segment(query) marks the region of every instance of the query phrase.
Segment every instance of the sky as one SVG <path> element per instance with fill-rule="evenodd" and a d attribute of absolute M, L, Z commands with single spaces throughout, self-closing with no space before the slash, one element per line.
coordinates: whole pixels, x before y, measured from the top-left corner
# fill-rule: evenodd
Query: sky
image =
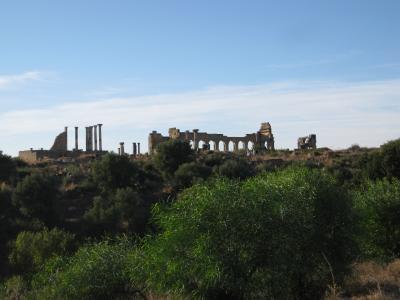
<path fill-rule="evenodd" d="M 69 148 L 74 147 L 73 126 L 80 126 L 80 147 L 84 149 L 84 127 L 103 122 L 103 148 L 116 151 L 119 142 L 140 142 L 146 152 L 148 134 L 154 130 L 167 135 L 169 126 L 186 130 L 195 128 L 211 133 L 222 133 L 229 136 L 243 136 L 257 131 L 262 122 L 271 122 L 277 148 L 295 148 L 298 137 L 316 133 L 318 146 L 338 149 L 356 145 L 375 147 L 400 136 L 400 0 L 339 0 L 331 1 L 311 0 L 247 1 L 129 0 L 34 0 L 0 0 L 0 150 L 15 157 L 19 150 L 50 148 L 56 135 L 69 126 Z"/>

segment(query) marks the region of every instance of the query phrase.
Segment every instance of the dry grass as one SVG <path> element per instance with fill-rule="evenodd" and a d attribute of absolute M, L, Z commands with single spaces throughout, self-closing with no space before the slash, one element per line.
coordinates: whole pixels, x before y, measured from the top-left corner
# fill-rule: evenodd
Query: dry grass
<path fill-rule="evenodd" d="M 339 294 L 329 291 L 325 299 L 326 300 L 352 299 L 353 300 L 389 300 L 400 299 L 400 258 L 386 265 L 380 265 L 374 262 L 368 262 L 357 264 L 353 267 L 353 273 L 344 283 L 342 290 Z"/>

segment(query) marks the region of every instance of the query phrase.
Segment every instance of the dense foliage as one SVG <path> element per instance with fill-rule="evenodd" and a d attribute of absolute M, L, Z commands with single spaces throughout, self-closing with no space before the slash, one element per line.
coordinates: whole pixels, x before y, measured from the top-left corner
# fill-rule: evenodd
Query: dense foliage
<path fill-rule="evenodd" d="M 90 162 L 28 165 L 4 155 L 0 155 L 0 299 L 126 299 L 168 297 L 175 299 L 321 299 L 327 291 L 336 296 L 336 286 L 344 283 L 354 263 L 367 267 L 366 259 L 386 263 L 400 258 L 400 139 L 371 150 L 357 146 L 337 152 L 322 149 L 293 152 L 287 150 L 264 153 L 248 157 L 244 152 L 235 154 L 206 151 L 193 151 L 187 142 L 172 141 L 159 145 L 155 155 L 144 160 L 134 161 L 125 156 L 107 154 Z"/>
<path fill-rule="evenodd" d="M 366 258 L 370 258 L 384 260 L 400 257 L 400 180 L 394 179 L 391 181 L 385 179 L 374 182 L 367 182 L 362 190 L 355 192 L 355 203 L 361 216 L 361 225 L 362 231 L 358 237 L 364 254 Z"/>
<path fill-rule="evenodd" d="M 153 288 L 163 292 L 185 293 L 206 299 L 268 299 L 307 298 L 311 299 L 320 295 L 331 279 L 326 259 L 332 263 L 335 276 L 340 279 L 354 255 L 354 245 L 352 241 L 352 230 L 354 223 L 354 216 L 350 199 L 335 183 L 333 179 L 317 171 L 310 171 L 306 169 L 290 169 L 274 174 L 265 174 L 242 182 L 219 179 L 209 184 L 195 186 L 183 192 L 176 203 L 171 207 L 166 209 L 156 208 L 155 218 L 163 232 L 147 243 L 142 264 L 149 283 Z"/>

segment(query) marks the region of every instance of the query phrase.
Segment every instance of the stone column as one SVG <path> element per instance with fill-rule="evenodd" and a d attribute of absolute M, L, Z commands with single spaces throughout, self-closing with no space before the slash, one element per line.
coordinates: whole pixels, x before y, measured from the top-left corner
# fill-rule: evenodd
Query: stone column
<path fill-rule="evenodd" d="M 97 153 L 98 148 L 97 147 L 97 125 L 92 126 L 94 127 L 94 149 Z"/>
<path fill-rule="evenodd" d="M 233 146 L 233 151 L 236 152 L 238 151 L 238 143 L 234 142 L 233 144 L 234 148 Z"/>
<path fill-rule="evenodd" d="M 85 146 L 86 152 L 89 151 L 89 132 L 88 127 L 85 127 Z"/>
<path fill-rule="evenodd" d="M 65 127 L 65 131 L 64 129 L 65 133 L 66 140 L 65 143 L 65 150 L 69 151 L 68 150 L 68 127 Z"/>
<path fill-rule="evenodd" d="M 228 143 L 224 142 L 223 146 L 224 150 L 224 152 L 228 152 Z"/>
<path fill-rule="evenodd" d="M 78 127 L 75 127 L 75 150 L 77 151 L 79 150 L 78 145 Z"/>
<path fill-rule="evenodd" d="M 93 151 L 93 126 L 89 126 L 88 129 L 89 127 L 88 131 L 89 129 L 89 147 L 90 151 Z"/>
<path fill-rule="evenodd" d="M 133 156 L 137 157 L 136 156 L 137 154 L 137 150 L 136 143 L 133 143 Z"/>
<path fill-rule="evenodd" d="M 124 149 L 124 142 L 120 142 L 120 155 L 124 155 L 125 154 Z"/>
<path fill-rule="evenodd" d="M 140 143 L 137 143 L 137 154 L 140 155 Z"/>
<path fill-rule="evenodd" d="M 121 155 L 121 150 L 122 149 L 118 148 L 118 155 Z"/>
<path fill-rule="evenodd" d="M 96 126 L 98 126 L 99 142 L 99 150 L 101 153 L 102 149 L 102 133 L 101 128 L 103 124 L 99 124 Z"/>
<path fill-rule="evenodd" d="M 197 150 L 198 148 L 197 134 L 199 130 L 197 129 L 193 129 L 193 144 L 194 150 Z"/>

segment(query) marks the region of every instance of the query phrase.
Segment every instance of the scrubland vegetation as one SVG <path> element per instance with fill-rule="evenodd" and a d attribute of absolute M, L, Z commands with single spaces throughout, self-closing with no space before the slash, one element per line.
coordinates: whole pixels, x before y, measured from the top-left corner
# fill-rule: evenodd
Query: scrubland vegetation
<path fill-rule="evenodd" d="M 4 155 L 0 156 L 0 299 L 400 299 L 400 139 L 383 144 L 379 149 L 365 149 L 354 145 L 349 150 L 335 152 L 325 149 L 297 152 L 285 150 L 258 154 L 248 158 L 244 153 L 232 154 L 205 152 L 195 153 L 185 142 L 173 141 L 160 145 L 155 156 L 146 160 L 130 161 L 128 157 L 110 154 L 89 163 L 28 165 Z"/>

